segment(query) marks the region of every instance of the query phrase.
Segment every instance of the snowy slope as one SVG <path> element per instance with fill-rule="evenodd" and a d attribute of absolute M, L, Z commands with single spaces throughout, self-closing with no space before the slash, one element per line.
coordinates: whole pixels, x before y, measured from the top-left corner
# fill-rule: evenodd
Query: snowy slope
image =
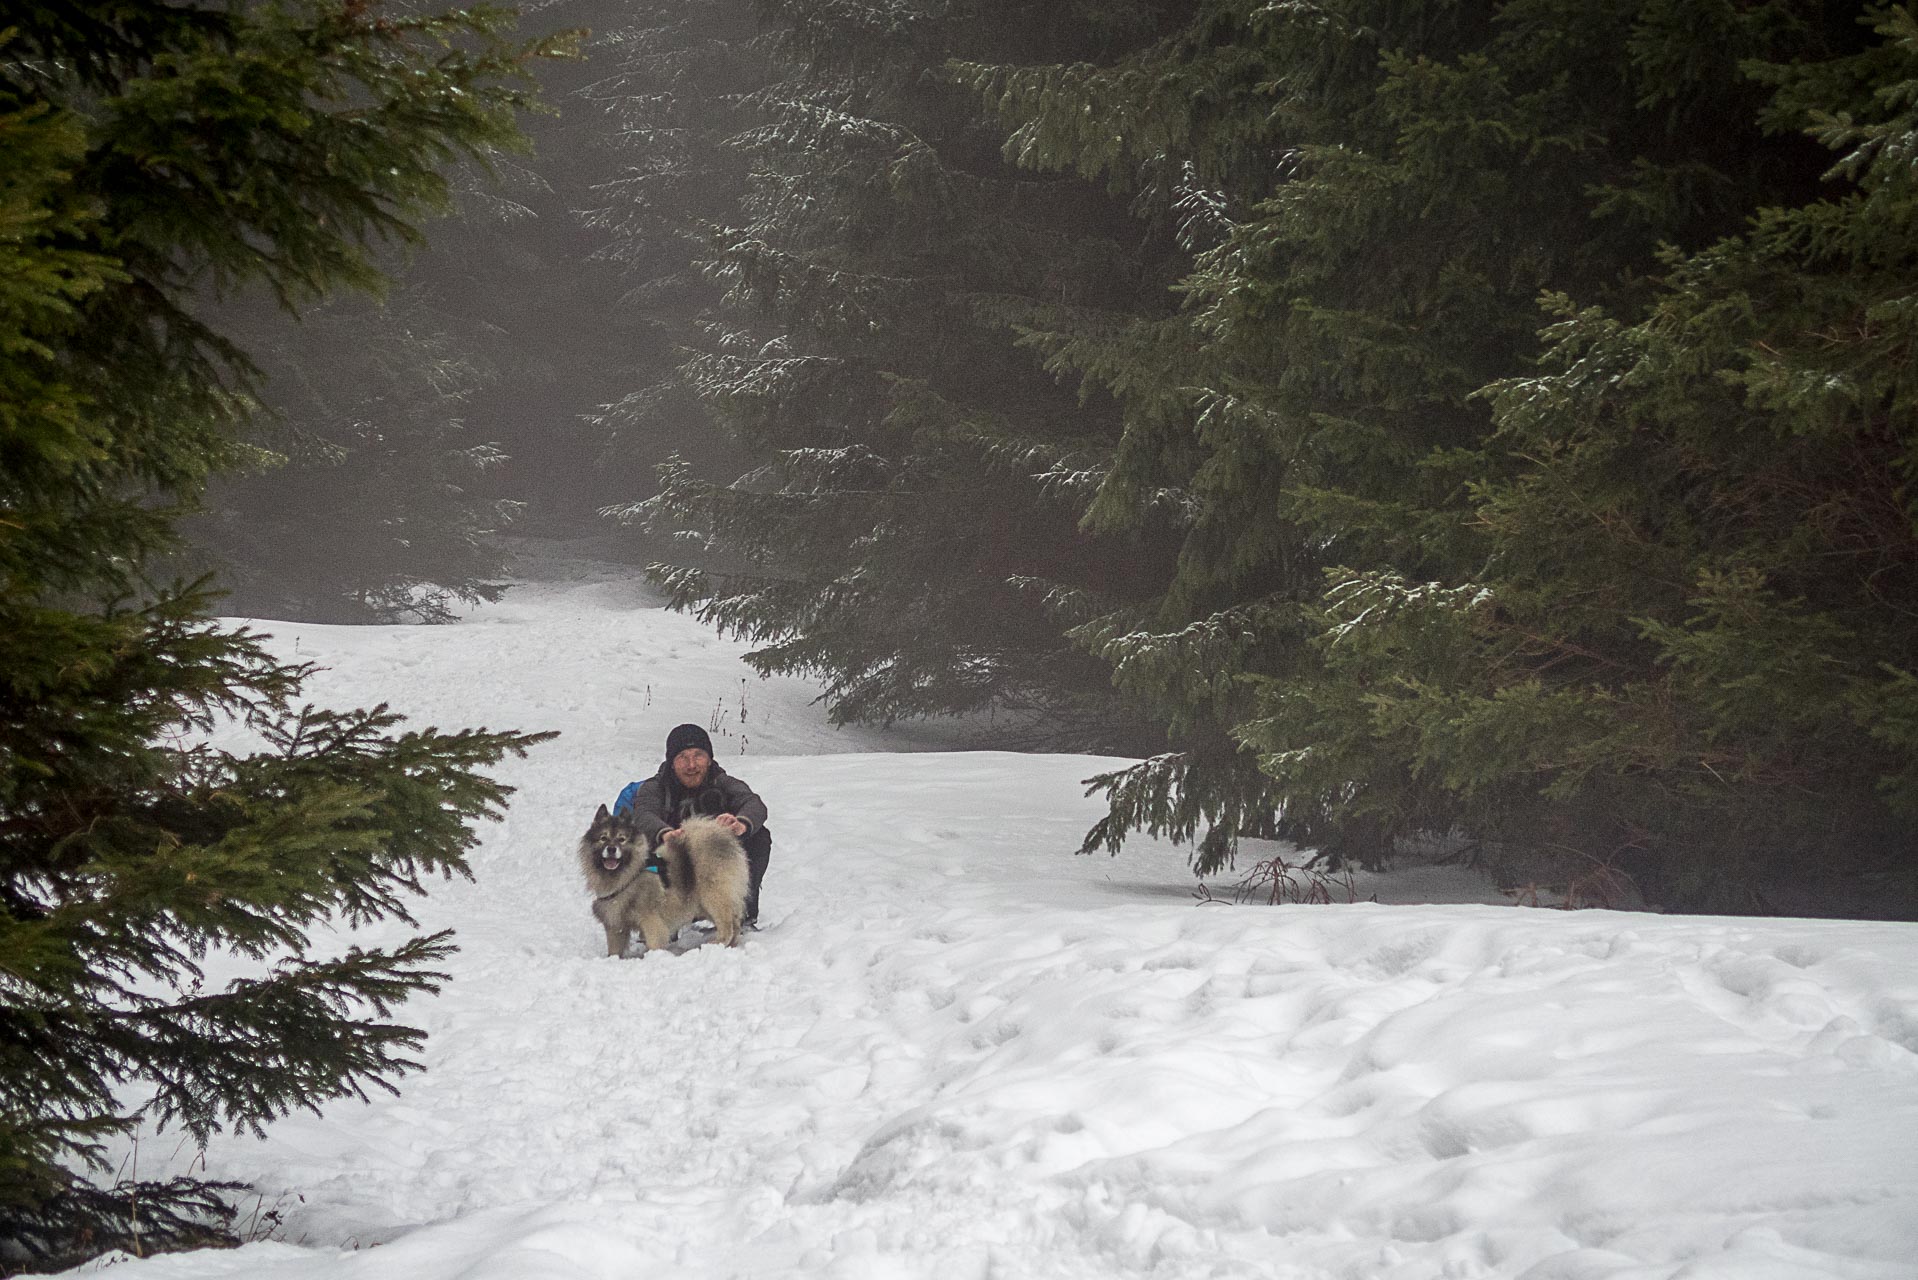
<path fill-rule="evenodd" d="M 1141 842 L 1116 859 L 1069 856 L 1098 810 L 1078 782 L 1114 761 L 939 750 L 937 736 L 831 730 L 804 683 L 752 678 L 735 645 L 667 612 L 624 571 L 546 552 L 525 565 L 529 583 L 451 628 L 337 628 L 264 623 L 279 650 L 325 663 L 308 693 L 329 706 L 389 701 L 424 724 L 562 729 L 562 738 L 502 771 L 521 792 L 475 856 L 476 882 L 440 885 L 417 910 L 424 927 L 460 930 L 451 984 L 404 1015 L 429 1031 L 428 1068 L 392 1097 L 284 1119 L 263 1140 L 219 1138 L 204 1170 L 260 1188 L 258 1242 L 237 1251 L 115 1263 L 115 1278 L 260 1276 L 276 1280 L 627 1280 L 652 1276 L 947 1280 L 1107 1277 L 1612 1280 L 1918 1277 L 1918 926 L 1535 911 L 1457 902 L 1483 891 L 1457 882 L 1417 886 L 1455 905 L 1241 907 L 1194 902 L 1182 851 Z M 666 729 L 687 718 L 713 726 L 720 759 L 769 799 L 776 842 L 761 931 L 737 950 L 606 960 L 570 850 L 592 807 L 655 765 Z M 139 1144 L 142 1177 L 192 1159 L 168 1133 Z"/>

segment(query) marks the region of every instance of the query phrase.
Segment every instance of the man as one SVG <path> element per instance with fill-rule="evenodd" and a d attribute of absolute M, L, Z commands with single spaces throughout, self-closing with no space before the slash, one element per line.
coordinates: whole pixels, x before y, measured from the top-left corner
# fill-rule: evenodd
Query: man
<path fill-rule="evenodd" d="M 615 801 L 615 813 L 630 813 L 653 848 L 690 816 L 713 816 L 738 837 L 749 859 L 750 883 L 743 924 L 756 927 L 761 883 L 770 859 L 771 835 L 765 824 L 767 807 L 745 782 L 725 772 L 712 758 L 712 741 L 704 729 L 691 723 L 678 725 L 667 736 L 665 761 L 653 777 L 627 784 Z"/>

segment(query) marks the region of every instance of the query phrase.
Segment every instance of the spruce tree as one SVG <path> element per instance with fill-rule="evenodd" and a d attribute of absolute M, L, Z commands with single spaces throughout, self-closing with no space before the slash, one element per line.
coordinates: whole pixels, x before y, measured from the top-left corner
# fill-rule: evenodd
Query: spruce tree
<path fill-rule="evenodd" d="M 598 74 L 577 94 L 600 119 L 594 150 L 604 172 L 581 219 L 600 242 L 592 256 L 623 283 L 621 311 L 639 320 L 646 339 L 627 343 L 623 391 L 588 417 L 597 442 L 600 490 L 625 498 L 614 510 L 632 511 L 633 495 L 655 491 L 659 465 L 675 457 L 704 476 L 733 476 L 748 464 L 743 451 L 712 415 L 678 367 L 706 340 L 720 292 L 700 269 L 718 241 L 718 228 L 735 219 L 748 188 L 751 158 L 734 140 L 757 122 L 752 97 L 775 79 L 772 61 L 760 46 L 750 0 L 673 0 L 667 3 L 626 3 L 603 31 L 597 22 L 590 55 Z"/>
<path fill-rule="evenodd" d="M 140 1252 L 231 1239 L 220 1189 L 184 1177 L 167 1184 L 100 1186 L 105 1141 L 147 1119 L 204 1136 L 382 1087 L 413 1066 L 420 1033 L 389 1020 L 397 1003 L 437 982 L 445 934 L 336 955 L 311 952 L 308 931 L 321 922 L 401 918 L 429 876 L 463 873 L 469 818 L 498 811 L 507 791 L 480 770 L 539 739 L 515 733 L 404 731 L 384 709 L 331 713 L 297 703 L 303 669 L 274 662 L 251 635 L 212 625 L 204 586 L 151 583 L 146 571 L 209 476 L 238 460 L 252 373 L 245 355 L 195 311 L 204 298 L 254 285 L 297 307 L 344 288 L 377 288 L 379 246 L 418 239 L 417 220 L 446 202 L 445 163 L 514 141 L 516 114 L 530 105 L 526 61 L 551 49 L 513 45 L 497 10 L 418 16 L 356 1 L 175 7 L 138 0 L 75 4 L 10 5 L 0 44 L 0 1234 L 0 1268 L 57 1267 L 114 1246 Z M 260 959 L 261 972 L 217 990 L 202 985 L 200 960 L 213 949 Z M 202 735 L 226 716 L 248 720 L 267 747 L 249 756 L 216 749 Z"/>
<path fill-rule="evenodd" d="M 1139 255 L 1120 207 L 1077 181 L 1019 176 L 1000 160 L 978 110 L 942 71 L 950 56 L 1072 56 L 1151 33 L 1151 7 L 977 0 L 963 4 L 835 5 L 799 0 L 757 5 L 773 67 L 763 84 L 724 83 L 728 99 L 707 118 L 738 122 L 722 143 L 743 160 L 737 207 L 708 217 L 693 261 L 718 292 L 678 380 L 761 464 L 729 484 L 686 465 L 666 469 L 660 494 L 626 509 L 694 549 L 655 570 L 677 604 L 756 642 L 751 658 L 765 671 L 807 671 L 824 677 L 832 716 L 841 721 L 1008 708 L 1032 711 L 1031 740 L 1137 745 L 1098 665 L 1065 641 L 1064 629 L 1098 609 L 1146 590 L 1169 569 L 1169 539 L 1131 530 L 1110 537 L 1082 532 L 1077 520 L 1118 425 L 1105 397 L 1081 401 L 1020 348 L 1003 318 L 1039 295 L 1094 311 L 1164 296 L 1165 255 Z M 657 393 L 640 407 L 657 423 L 683 401 Z M 663 426 L 679 436 L 699 430 L 682 419 Z M 664 184 L 634 180 L 635 198 Z M 658 75 L 684 60 L 645 64 Z"/>
<path fill-rule="evenodd" d="M 1341 685 L 1375 690 L 1359 714 L 1368 750 L 1390 752 L 1442 786 L 1466 821 L 1490 838 L 1564 850 L 1577 866 L 1622 868 L 1660 900 L 1713 909 L 1910 913 L 1917 909 L 1918 692 L 1918 497 L 1910 486 L 1918 435 L 1908 317 L 1918 278 L 1918 190 L 1908 161 L 1918 137 L 1918 25 L 1908 10 L 1884 10 L 1864 48 L 1825 59 L 1748 62 L 1745 79 L 1771 96 L 1761 118 L 1781 138 L 1811 137 L 1830 150 L 1814 197 L 1756 208 L 1747 228 L 1695 252 L 1666 251 L 1651 295 L 1632 308 L 1555 295 L 1542 368 L 1493 386 L 1494 433 L 1471 462 L 1471 516 L 1482 558 L 1471 577 L 1426 584 L 1378 574 L 1351 577 L 1330 602 L 1330 621 L 1347 639 L 1326 651 Z M 1297 717 L 1260 734 L 1325 734 L 1342 709 L 1310 698 L 1292 700 Z"/>
<path fill-rule="evenodd" d="M 1121 685 L 1191 733 L 1192 749 L 1106 780 L 1114 810 L 1090 841 L 1114 846 L 1129 828 L 1210 833 L 1201 865 L 1229 859 L 1234 832 L 1265 824 L 1336 854 L 1382 859 L 1400 835 L 1461 827 L 1485 840 L 1543 848 L 1561 844 L 1607 802 L 1573 804 L 1542 761 L 1479 773 L 1484 751 L 1422 733 L 1402 707 L 1436 667 L 1459 677 L 1478 660 L 1440 620 L 1485 607 L 1486 517 L 1473 500 L 1528 466 L 1481 388 L 1525 373 L 1540 353 L 1538 296 L 1553 290 L 1632 316 L 1655 296 L 1663 245 L 1703 251 L 1768 203 L 1808 195 L 1827 162 L 1767 113 L 1771 90 L 1759 64 L 1808 67 L 1858 47 L 1852 7 L 1791 0 L 1732 7 L 1657 0 L 1603 6 L 1546 0 L 1487 5 L 1351 0 L 1306 8 L 1210 0 L 1182 33 L 1114 66 L 966 67 L 960 72 L 1013 129 L 1007 153 L 1032 166 L 1099 176 L 1183 212 L 1194 255 L 1177 328 L 1160 330 L 1157 363 L 1122 362 L 1115 342 L 1068 324 L 1034 324 L 1031 340 L 1126 404 L 1127 427 L 1088 520 L 1098 529 L 1135 523 L 1147 497 L 1171 491 L 1190 515 L 1176 578 L 1158 599 L 1081 627 L 1079 637 L 1113 664 Z M 1563 566 L 1570 550 L 1532 528 L 1537 607 L 1603 615 L 1623 597 L 1589 598 Z M 1531 654 L 1535 669 L 1607 688 L 1608 664 L 1580 665 L 1574 651 Z M 1646 499 L 1655 508 L 1684 499 L 1668 490 Z"/>

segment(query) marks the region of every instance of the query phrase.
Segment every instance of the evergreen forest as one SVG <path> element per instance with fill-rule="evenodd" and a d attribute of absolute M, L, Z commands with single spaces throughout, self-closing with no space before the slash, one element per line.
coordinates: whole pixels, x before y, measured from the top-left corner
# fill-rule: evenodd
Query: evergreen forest
<path fill-rule="evenodd" d="M 840 723 L 964 716 L 994 748 L 1099 752 L 1137 762 L 1085 783 L 1108 804 L 1081 851 L 1117 854 L 1137 832 L 1187 843 L 1199 871 L 1232 867 L 1244 839 L 1291 839 L 1326 865 L 1384 866 L 1418 849 L 1565 886 L 1574 901 L 1695 912 L 1918 916 L 1918 10 L 1804 0 L 531 0 L 518 11 L 394 0 L 22 0 L 0 16 L 0 1241 L 0 1271 L 233 1238 L 218 1185 L 108 1183 L 101 1142 L 147 1115 L 200 1136 L 393 1084 L 419 1041 L 393 1014 L 436 980 L 448 937 L 338 955 L 311 945 L 320 921 L 400 918 L 431 877 L 463 874 L 471 822 L 507 801 L 485 770 L 539 735 L 406 728 L 384 707 L 332 712 L 301 701 L 302 676 L 218 615 L 435 623 L 499 594 L 505 535 L 597 537 L 700 619 L 751 642 L 759 670 L 817 677 Z M 257 959 L 260 976 L 211 990 L 200 967 L 210 949 Z M 258 730 L 254 756 L 193 745 L 228 716 Z"/>
<path fill-rule="evenodd" d="M 1909 7 L 1693 0 L 1406 2 L 843 3 L 706 0 L 662 7 L 605 40 L 618 69 L 594 90 L 622 113 L 625 166 L 594 215 L 641 286 L 677 299 L 679 363 L 620 406 L 621 430 L 683 435 L 689 402 L 751 454 L 746 469 L 721 474 L 672 459 L 612 515 L 676 541 L 651 571 L 682 606 L 755 641 L 762 669 L 823 674 L 844 720 L 991 710 L 995 742 L 1117 751 L 1143 763 L 1094 781 L 1111 803 L 1085 847 L 1115 851 L 1136 830 L 1190 841 L 1202 870 L 1230 864 L 1242 836 L 1278 836 L 1367 867 L 1434 840 L 1485 863 L 1539 866 L 1600 902 L 1626 892 L 1671 910 L 1811 910 L 1778 895 L 1807 873 L 1855 912 L 1912 911 L 1918 792 L 1918 451 L 1912 349 L 1918 26 Z"/>

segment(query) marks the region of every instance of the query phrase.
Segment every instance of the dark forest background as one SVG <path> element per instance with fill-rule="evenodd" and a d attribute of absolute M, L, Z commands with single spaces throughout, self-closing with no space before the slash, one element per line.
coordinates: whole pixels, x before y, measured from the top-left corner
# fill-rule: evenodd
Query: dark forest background
<path fill-rule="evenodd" d="M 1910 10 L 1797 0 L 1513 0 L 1507 3 L 981 0 L 553 0 L 521 9 L 527 30 L 588 27 L 587 58 L 540 73 L 554 115 L 530 125 L 538 152 L 464 184 L 460 216 L 407 265 L 384 304 L 340 303 L 250 331 L 277 418 L 255 438 L 264 465 L 218 483 L 194 536 L 244 612 L 325 619 L 438 618 L 497 590 L 500 532 L 609 535 L 684 607 L 752 641 L 760 668 L 821 676 L 841 721 L 990 712 L 998 745 L 1107 751 L 1146 760 L 1098 782 L 1113 804 L 1089 850 L 1143 830 L 1191 841 L 1203 869 L 1229 863 L 1242 836 L 1289 836 L 1336 860 L 1376 865 L 1430 841 L 1584 900 L 1711 910 L 1912 911 L 1918 788 L 1918 431 L 1913 424 L 1915 31 Z"/>

